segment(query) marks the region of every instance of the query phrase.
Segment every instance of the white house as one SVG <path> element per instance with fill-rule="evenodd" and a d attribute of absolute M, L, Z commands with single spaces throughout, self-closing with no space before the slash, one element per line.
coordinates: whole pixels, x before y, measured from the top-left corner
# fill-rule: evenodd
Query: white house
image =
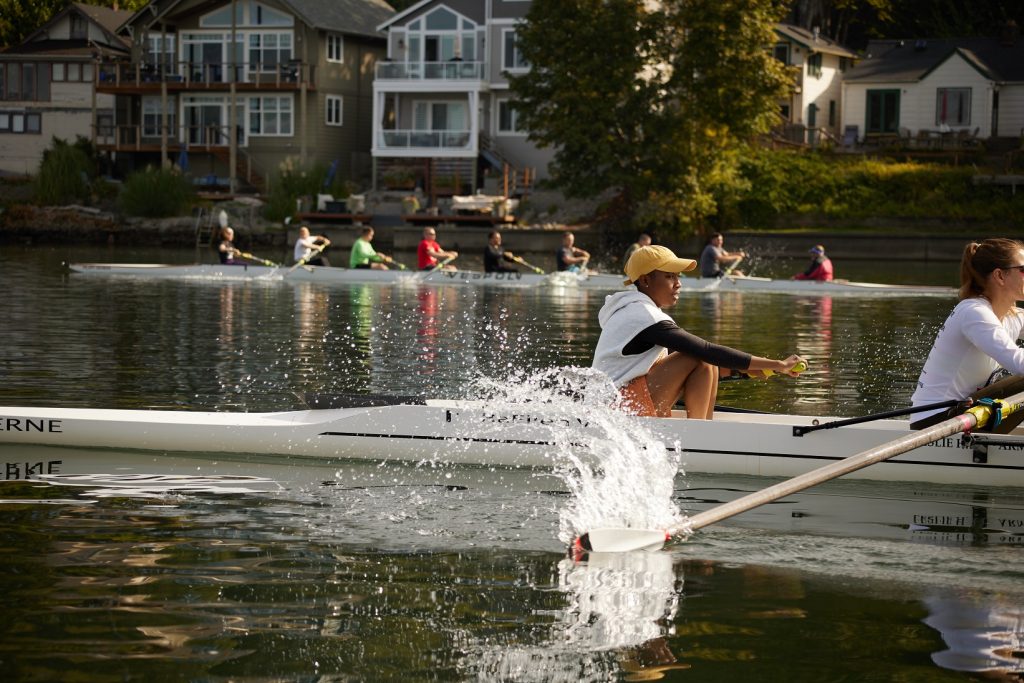
<path fill-rule="evenodd" d="M 118 28 L 132 13 L 78 3 L 72 3 L 20 43 L 0 53 L 0 173 L 31 174 L 37 173 L 42 154 L 55 136 L 72 142 L 78 135 L 95 141 L 95 124 L 104 129 L 112 129 L 114 98 L 109 95 L 96 95 L 93 86 L 96 61 L 102 57 L 126 56 L 130 49 L 130 41 L 116 33 Z M 92 121 L 94 105 L 96 110 L 96 122 Z"/>
<path fill-rule="evenodd" d="M 1024 134 L 1024 45 L 1012 26 L 999 38 L 977 38 L 930 40 L 887 40 L 869 42 L 864 59 L 844 76 L 843 119 L 847 126 L 857 126 L 858 136 L 902 134 L 917 137 L 940 131 L 953 132 L 962 131 L 981 138 L 1019 136 Z"/>
<path fill-rule="evenodd" d="M 780 104 L 780 112 L 784 121 L 805 132 L 803 142 L 815 143 L 823 130 L 836 139 L 841 132 L 842 93 L 843 75 L 857 57 L 855 53 L 832 40 L 820 35 L 817 30 L 808 30 L 794 25 L 779 23 L 774 27 L 778 40 L 773 49 L 774 56 L 785 64 L 799 68 L 794 87 L 788 99 Z"/>
<path fill-rule="evenodd" d="M 386 187 L 398 177 L 434 193 L 462 193 L 478 188 L 483 174 L 499 174 L 509 167 L 520 180 L 524 169 L 535 169 L 542 176 L 553 154 L 550 150 L 540 150 L 526 140 L 526 131 L 520 129 L 506 74 L 521 73 L 529 68 L 516 47 L 516 26 L 523 21 L 530 6 L 530 0 L 422 0 L 378 26 L 388 35 L 387 60 L 378 64 L 373 87 L 373 156 L 379 182 Z"/>

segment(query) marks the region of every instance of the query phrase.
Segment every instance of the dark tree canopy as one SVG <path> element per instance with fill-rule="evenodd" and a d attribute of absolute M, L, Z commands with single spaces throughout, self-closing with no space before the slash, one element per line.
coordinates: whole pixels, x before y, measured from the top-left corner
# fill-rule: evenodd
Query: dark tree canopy
<path fill-rule="evenodd" d="M 651 217 L 673 216 L 680 224 L 696 227 L 715 210 L 714 192 L 733 174 L 736 149 L 774 124 L 779 101 L 793 78 L 767 48 L 775 41 L 773 26 L 784 9 L 772 0 L 664 0 L 657 9 L 649 9 L 643 0 L 562 0 L 532 3 L 527 23 L 517 32 L 519 46 L 532 67 L 529 73 L 511 79 L 520 119 L 536 144 L 556 150 L 551 176 L 570 196 L 592 197 L 612 188 L 617 193 L 619 214 L 641 225 Z"/>

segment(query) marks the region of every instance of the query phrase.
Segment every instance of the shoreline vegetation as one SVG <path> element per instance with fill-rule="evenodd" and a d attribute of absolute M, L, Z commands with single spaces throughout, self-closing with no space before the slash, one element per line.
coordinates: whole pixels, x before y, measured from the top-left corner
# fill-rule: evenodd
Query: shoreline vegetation
<path fill-rule="evenodd" d="M 756 149 L 743 157 L 736 180 L 716 196 L 717 208 L 704 230 L 735 233 L 840 234 L 959 235 L 1024 234 L 1024 175 L 1019 193 L 1014 186 L 979 183 L 976 177 L 996 174 L 974 165 L 952 166 L 934 162 L 904 161 L 862 155 Z M 83 175 L 62 167 L 54 174 L 42 170 L 37 178 L 0 178 L 0 242 L 22 241 L 41 242 L 195 244 L 197 227 L 195 208 L 227 208 L 234 221 L 244 224 L 259 244 L 286 239 L 281 220 L 296 198 L 309 195 L 322 181 L 319 174 L 282 174 L 277 191 L 258 200 L 244 197 L 220 202 L 196 197 L 176 170 L 145 170 L 119 186 L 87 171 L 88 182 L 82 184 Z M 592 228 L 611 245 L 633 236 L 634 228 L 602 221 L 602 203 L 573 201 L 577 214 L 562 222 Z M 522 226 L 550 222 L 558 207 L 533 204 L 520 219 Z M 65 154 L 69 164 L 80 164 L 84 155 Z M 672 233 L 671 221 L 666 220 L 665 237 L 687 238 Z M 155 192 L 166 201 L 144 201 Z"/>

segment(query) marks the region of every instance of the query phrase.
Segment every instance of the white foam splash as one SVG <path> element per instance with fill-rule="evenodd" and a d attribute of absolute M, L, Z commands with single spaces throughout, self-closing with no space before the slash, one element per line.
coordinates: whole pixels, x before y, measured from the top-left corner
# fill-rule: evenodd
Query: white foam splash
<path fill-rule="evenodd" d="M 554 418 L 544 437 L 553 443 L 552 462 L 571 495 L 569 504 L 560 510 L 559 539 L 567 543 L 590 528 L 605 527 L 667 528 L 681 523 L 682 515 L 673 501 L 674 479 L 679 470 L 678 448 L 672 453 L 637 419 L 619 410 L 619 394 L 603 374 L 587 368 L 554 368 L 533 374 L 519 373 L 499 381 L 484 378 L 476 383 L 476 390 L 492 407 L 501 408 L 528 404 Z"/>

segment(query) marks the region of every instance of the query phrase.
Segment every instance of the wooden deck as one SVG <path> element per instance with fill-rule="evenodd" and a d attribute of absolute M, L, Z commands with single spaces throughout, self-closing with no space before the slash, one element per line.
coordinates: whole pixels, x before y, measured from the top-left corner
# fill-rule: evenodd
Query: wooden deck
<path fill-rule="evenodd" d="M 296 214 L 298 218 L 301 222 L 322 223 L 348 224 L 359 225 L 371 225 L 373 220 L 373 214 L 332 213 L 309 212 Z"/>
<path fill-rule="evenodd" d="M 418 213 L 403 215 L 402 220 L 408 224 L 417 225 L 428 225 L 457 224 L 473 226 L 488 226 L 514 224 L 516 220 L 514 216 L 495 216 L 488 214 L 457 214 L 435 215 Z"/>

